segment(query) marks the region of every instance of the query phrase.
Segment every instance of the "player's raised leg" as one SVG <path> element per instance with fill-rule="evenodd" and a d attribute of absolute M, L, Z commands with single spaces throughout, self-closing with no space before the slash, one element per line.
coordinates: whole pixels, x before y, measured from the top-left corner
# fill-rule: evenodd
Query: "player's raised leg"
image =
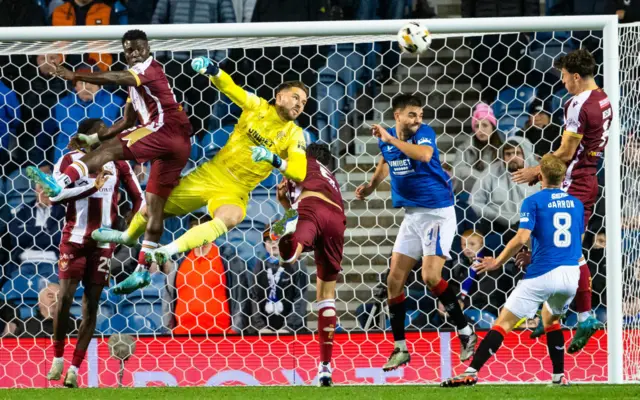
<path fill-rule="evenodd" d="M 190 229 L 180 237 L 169 244 L 159 248 L 154 251 L 155 262 L 160 265 L 166 262 L 174 255 L 180 253 L 189 251 L 204 244 L 211 243 L 241 222 L 244 218 L 245 214 L 245 209 L 239 205 L 231 204 L 220 205 L 216 199 L 210 201 L 209 212 L 214 217 L 211 221 L 201 224 Z"/>
<path fill-rule="evenodd" d="M 73 356 L 72 363 L 65 376 L 64 383 L 65 387 L 78 388 L 78 371 L 87 353 L 87 349 L 95 331 L 100 297 L 104 287 L 104 284 L 89 283 L 85 288 L 82 307 L 82 321 L 79 328 L 77 341 Z"/>
<path fill-rule="evenodd" d="M 390 371 L 395 369 L 410 362 L 411 358 L 408 349 L 405 338 L 405 325 L 406 310 L 404 289 L 407 278 L 417 261 L 417 259 L 398 252 L 393 252 L 392 254 L 390 270 L 387 279 L 388 304 L 390 317 L 390 321 L 394 342 L 394 349 L 383 367 L 383 371 Z"/>
<path fill-rule="evenodd" d="M 53 344 L 54 352 L 54 356 L 50 371 L 47 376 L 47 380 L 59 380 L 62 374 L 64 365 L 64 354 L 65 340 L 67 335 L 70 310 L 79 280 L 75 279 L 60 278 L 60 292 L 57 304 L 56 314 L 54 320 Z M 78 262 L 82 262 L 82 260 L 75 260 Z"/>
<path fill-rule="evenodd" d="M 604 325 L 592 315 L 592 301 L 591 274 L 587 263 L 584 257 L 580 261 L 580 278 L 576 295 L 576 311 L 578 315 L 578 327 L 574 336 L 568 348 L 568 353 L 573 354 L 585 347 L 589 340 L 596 331 L 600 329 L 604 329 Z"/>

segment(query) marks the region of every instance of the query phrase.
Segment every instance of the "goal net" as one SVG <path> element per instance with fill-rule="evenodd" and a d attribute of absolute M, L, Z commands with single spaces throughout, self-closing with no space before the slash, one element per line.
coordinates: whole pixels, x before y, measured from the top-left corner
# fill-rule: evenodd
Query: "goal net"
<path fill-rule="evenodd" d="M 285 80 L 301 80 L 311 88 L 311 99 L 299 121 L 308 142 L 321 141 L 331 145 L 332 167 L 341 186 L 347 218 L 343 269 L 337 288 L 338 325 L 334 345 L 334 381 L 339 384 L 390 383 L 435 383 L 463 370 L 455 330 L 441 306 L 421 281 L 419 268 L 413 271 L 407 283 L 407 340 L 413 359 L 408 367 L 387 373 L 380 370 L 393 348 L 387 313 L 385 281 L 393 246 L 404 212 L 391 206 L 389 182 L 383 183 L 367 201 L 355 200 L 354 189 L 371 178 L 381 151 L 369 132 L 371 123 L 394 127 L 391 99 L 398 93 L 418 93 L 424 104 L 424 121 L 436 130 L 441 161 L 453 180 L 459 231 L 443 275 L 461 294 L 465 314 L 482 337 L 523 274 L 511 263 L 502 271 L 475 278 L 469 269 L 472 256 L 496 254 L 516 232 L 520 200 L 537 189 L 514 185 L 509 177 L 510 168 L 536 164 L 542 155 L 558 147 L 563 123 L 562 107 L 568 97 L 552 60 L 578 47 L 588 48 L 598 60 L 597 82 L 611 93 L 606 81 L 606 46 L 617 46 L 616 41 L 604 41 L 602 29 L 559 24 L 563 30 L 552 31 L 547 19 L 532 18 L 518 29 L 505 29 L 505 20 L 477 20 L 478 33 L 455 33 L 447 21 L 432 21 L 436 33 L 430 50 L 423 56 L 400 54 L 393 34 L 403 22 L 385 21 L 389 34 L 288 35 L 273 27 L 273 34 L 242 38 L 178 36 L 149 42 L 155 58 L 163 64 L 177 98 L 184 106 L 194 127 L 193 148 L 185 174 L 213 157 L 227 141 L 241 110 L 189 67 L 192 57 L 211 56 L 241 86 L 271 101 L 276 87 Z M 314 307 L 316 267 L 310 254 L 291 270 L 280 272 L 262 232 L 283 213 L 274 193 L 280 176 L 275 172 L 252 193 L 246 219 L 213 246 L 173 260 L 153 273 L 151 286 L 124 297 L 105 292 L 101 300 L 96 333 L 80 372 L 81 386 L 216 385 L 314 385 L 318 362 L 317 313 Z M 119 118 L 127 93 L 121 88 L 66 83 L 51 76 L 52 63 L 63 62 L 71 69 L 125 69 L 119 38 L 123 27 L 108 40 L 51 40 L 50 36 L 20 41 L 0 40 L 0 138 L 2 145 L 0 180 L 1 290 L 3 338 L 0 342 L 0 387 L 55 387 L 44 377 L 52 357 L 51 335 L 58 291 L 58 249 L 61 212 L 29 184 L 23 168 L 34 164 L 47 171 L 65 153 L 68 142 L 83 118 L 101 118 L 110 124 Z M 607 309 L 607 289 L 611 291 L 606 267 L 624 269 L 624 380 L 639 380 L 638 321 L 640 310 L 637 194 L 640 147 L 638 136 L 638 27 L 620 27 L 621 110 L 623 183 L 624 265 L 604 255 L 609 241 L 619 240 L 618 235 L 605 230 L 604 168 L 598 174 L 601 190 L 583 245 L 593 276 L 593 313 L 604 323 L 621 314 Z M 528 338 L 539 319 L 528 320 L 506 337 L 504 346 L 480 374 L 485 382 L 546 382 L 552 378 L 545 341 Z M 608 330 L 598 332 L 583 352 L 566 356 L 566 371 L 572 381 L 599 382 L 610 380 Z M 118 247 L 111 263 L 111 284 L 122 281 L 136 266 L 137 249 Z M 206 209 L 190 215 L 167 220 L 161 243 L 166 244 L 203 219 Z M 562 320 L 568 342 L 574 333 L 578 318 L 571 307 Z M 80 322 L 82 289 L 78 290 L 71 310 L 72 320 Z M 148 178 L 148 165 L 133 165 L 143 188 Z M 130 204 L 123 194 L 120 209 L 121 225 L 130 215 Z M 169 27 L 150 27 L 150 37 L 168 37 Z M 76 330 L 70 334 L 65 356 L 70 362 Z M 521 156 L 505 163 L 506 148 L 516 149 Z M 309 24 L 309 34 L 322 31 L 322 25 Z M 270 295 L 283 308 L 268 306 Z M 468 23 L 449 19 L 461 27 Z"/>

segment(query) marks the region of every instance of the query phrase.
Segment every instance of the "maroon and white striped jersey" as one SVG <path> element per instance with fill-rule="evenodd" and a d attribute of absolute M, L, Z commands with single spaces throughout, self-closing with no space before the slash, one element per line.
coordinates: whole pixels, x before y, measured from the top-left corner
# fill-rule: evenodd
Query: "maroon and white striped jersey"
<path fill-rule="evenodd" d="M 128 88 L 129 99 L 138 115 L 139 122 L 143 125 L 147 125 L 151 123 L 155 125 L 162 126 L 167 118 L 171 118 L 177 113 L 185 113 L 177 101 L 162 67 L 163 66 L 150 56 L 147 60 L 134 66 L 128 70 L 136 79 L 137 86 L 132 86 Z"/>
<path fill-rule="evenodd" d="M 68 242 L 80 244 L 95 244 L 91 236 L 92 231 L 101 227 L 111 227 L 115 221 L 118 213 L 118 195 L 121 182 L 133 203 L 133 213 L 137 212 L 144 203 L 141 187 L 130 165 L 125 161 L 118 161 L 105 164 L 103 169 L 111 173 L 101 189 L 97 190 L 95 186 L 95 173 L 76 181 L 72 186 L 66 188 L 57 196 L 51 199 L 52 203 L 66 204 L 65 224 L 62 233 L 62 242 Z M 84 153 L 75 151 L 67 154 L 58 161 L 54 168 L 54 177 L 58 177 L 71 163 L 83 157 Z M 105 248 L 112 247 L 108 244 L 99 246 Z"/>
<path fill-rule="evenodd" d="M 598 161 L 603 155 L 608 139 L 610 126 L 613 116 L 613 111 L 606 93 L 602 89 L 583 91 L 565 103 L 565 132 L 575 136 L 581 141 L 572 159 L 567 166 L 567 170 L 563 186 L 565 188 L 570 186 L 573 181 L 585 176 L 592 176 L 596 174 Z"/>

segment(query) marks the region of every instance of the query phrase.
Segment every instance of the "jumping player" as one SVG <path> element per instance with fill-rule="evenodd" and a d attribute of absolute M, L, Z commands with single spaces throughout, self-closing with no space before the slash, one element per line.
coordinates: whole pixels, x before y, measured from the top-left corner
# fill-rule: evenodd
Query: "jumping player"
<path fill-rule="evenodd" d="M 477 337 L 467 322 L 453 290 L 442 277 L 442 269 L 446 260 L 450 259 L 449 251 L 457 228 L 454 206 L 454 199 L 450 180 L 440 164 L 435 132 L 427 125 L 422 123 L 423 110 L 420 99 L 414 95 L 400 94 L 393 99 L 392 104 L 396 126 L 388 130 L 373 124 L 373 135 L 377 137 L 382 156 L 370 183 L 362 185 L 356 189 L 356 198 L 363 199 L 370 195 L 387 176 L 391 173 L 391 191 L 393 207 L 405 207 L 405 215 L 393 249 L 390 271 L 387 281 L 388 293 L 388 302 L 395 347 L 383 369 L 387 372 L 410 362 L 410 355 L 406 345 L 404 323 L 406 314 L 404 286 L 408 276 L 416 262 L 422 258 L 422 278 L 430 290 L 441 302 L 457 328 L 461 345 L 460 357 L 463 362 L 473 355 Z"/>
<path fill-rule="evenodd" d="M 100 296 L 104 287 L 108 285 L 110 261 L 114 250 L 114 246 L 95 243 L 90 236 L 91 232 L 101 226 L 109 226 L 114 223 L 118 212 L 118 190 L 121 182 L 133 203 L 133 212 L 138 211 L 143 203 L 142 192 L 136 177 L 128 163 L 124 161 L 106 162 L 99 174 L 91 174 L 78 180 L 72 185 L 60 191 L 56 197 L 51 198 L 52 203 L 66 203 L 66 216 L 60 245 L 59 276 L 62 297 L 54 319 L 54 333 L 53 337 L 54 357 L 50 371 L 46 377 L 50 380 L 59 380 L 63 371 L 64 361 L 63 356 L 70 308 L 79 282 L 83 283 L 84 288 L 82 318 L 71 366 L 68 370 L 63 383 L 68 387 L 77 387 L 77 375 L 95 329 Z M 61 158 L 54 168 L 54 175 L 57 179 L 67 167 L 92 151 L 88 147 L 86 152 L 76 151 L 67 154 Z M 78 131 L 84 134 L 94 125 L 103 123 L 98 119 L 89 119 L 82 122 Z"/>
<path fill-rule="evenodd" d="M 581 236 L 584 231 L 584 206 L 579 199 L 563 191 L 561 186 L 566 170 L 564 162 L 554 155 L 548 154 L 542 158 L 540 165 L 543 190 L 525 199 L 521 207 L 521 216 L 519 229 L 516 235 L 507 245 L 498 258 L 487 257 L 481 258 L 474 268 L 478 274 L 495 270 L 502 266 L 531 240 L 533 250 L 532 261 L 523 278 L 507 300 L 495 324 L 479 345 L 473 360 L 464 373 L 442 382 L 442 387 L 455 387 L 465 385 L 476 385 L 478 372 L 492 355 L 496 354 L 506 336 L 522 318 L 532 318 L 543 303 L 542 320 L 547 337 L 547 345 L 553 368 L 552 384 L 567 385 L 568 381 L 564 375 L 564 338 L 559 320 L 568 307 L 576 293 L 580 276 L 579 260 L 582 256 L 581 245 Z"/>
<path fill-rule="evenodd" d="M 151 160 L 151 169 L 146 192 L 146 200 L 149 217 L 148 221 L 136 215 L 135 223 L 140 224 L 145 237 L 138 260 L 138 267 L 134 273 L 114 288 L 115 293 L 128 293 L 151 282 L 148 268 L 152 260 L 151 256 L 163 231 L 163 210 L 167 198 L 179 181 L 180 174 L 188 159 L 191 147 L 190 138 L 192 130 L 187 116 L 176 100 L 161 65 L 150 54 L 150 49 L 146 34 L 139 30 L 129 30 L 122 38 L 122 44 L 129 69 L 125 71 L 91 72 L 72 72 L 60 65 L 56 68 L 56 75 L 70 81 L 82 81 L 99 85 L 112 84 L 127 86 L 129 97 L 124 110 L 124 117 L 109 128 L 99 124 L 100 130 L 95 130 L 73 139 L 76 147 L 80 141 L 90 145 L 101 142 L 99 149 L 76 159 L 54 179 L 32 166 L 27 171 L 29 178 L 40 184 L 50 196 L 55 197 L 65 188 L 97 171 L 106 163 L 121 160 L 134 160 L 140 164 Z M 140 124 L 134 127 L 136 118 Z"/>
<path fill-rule="evenodd" d="M 168 245 L 154 250 L 155 260 L 160 266 L 174 254 L 185 252 L 215 240 L 244 219 L 250 192 L 276 168 L 287 178 L 295 182 L 303 181 L 306 174 L 306 144 L 302 130 L 294 121 L 302 112 L 307 101 L 308 90 L 302 82 L 285 82 L 277 88 L 275 105 L 271 105 L 265 100 L 245 91 L 234 83 L 230 76 L 223 71 L 212 61 L 202 56 L 192 61 L 192 67 L 196 72 L 208 75 L 212 83 L 244 110 L 228 142 L 213 159 L 206 162 L 181 180 L 170 196 L 164 210 L 165 217 L 185 215 L 206 205 L 213 220 L 196 226 Z M 136 215 L 126 232 L 121 232 L 109 229 L 98 229 L 92 237 L 99 241 L 113 242 L 131 245 L 141 235 L 146 219 L 145 212 Z"/>
<path fill-rule="evenodd" d="M 280 255 L 285 265 L 295 263 L 302 252 L 314 251 L 317 268 L 317 292 L 316 303 L 318 314 L 318 334 L 320 345 L 320 361 L 318 379 L 318 386 L 332 386 L 332 370 L 330 364 L 332 356 L 334 331 L 336 324 L 335 288 L 338 275 L 341 270 L 346 222 L 342 198 L 338 182 L 329 169 L 331 154 L 327 145 L 313 143 L 307 147 L 307 172 L 304 181 L 297 183 L 284 179 L 278 186 L 278 199 L 286 210 L 284 218 L 273 224 L 271 234 L 272 240 L 279 240 Z"/>
<path fill-rule="evenodd" d="M 613 111 L 606 93 L 594 82 L 595 60 L 587 50 L 579 49 L 559 58 L 555 64 L 562 71 L 562 80 L 568 92 L 574 96 L 565 105 L 565 127 L 560 147 L 553 154 L 567 164 L 566 174 L 561 188 L 584 203 L 584 226 L 587 227 L 589 219 L 593 212 L 598 193 L 597 168 L 598 161 L 603 155 L 607 143 L 610 125 L 613 117 Z M 578 328 L 568 349 L 568 353 L 574 353 L 583 348 L 594 333 L 605 326 L 591 314 L 592 303 L 590 270 L 583 256 L 580 260 L 580 281 L 576 298 L 576 310 L 578 314 Z M 537 181 L 540 171 L 540 166 L 518 170 L 513 176 L 514 182 L 531 184 Z M 541 325 L 531 334 L 532 339 L 545 333 Z M 527 264 L 528 255 L 526 253 L 519 264 Z"/>

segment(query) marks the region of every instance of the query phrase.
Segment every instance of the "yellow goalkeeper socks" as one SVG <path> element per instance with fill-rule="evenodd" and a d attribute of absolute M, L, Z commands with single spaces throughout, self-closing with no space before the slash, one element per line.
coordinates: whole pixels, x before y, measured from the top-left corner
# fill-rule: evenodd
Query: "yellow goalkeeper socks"
<path fill-rule="evenodd" d="M 147 225 L 148 219 L 143 216 L 140 212 L 137 212 L 132 219 L 131 223 L 127 229 L 123 234 L 123 238 L 125 242 L 133 241 L 137 242 L 140 236 L 144 234 Z"/>
<path fill-rule="evenodd" d="M 213 220 L 194 227 L 189 230 L 183 235 L 165 247 L 170 256 L 179 253 L 189 251 L 193 249 L 215 241 L 219 237 L 227 232 L 227 227 L 220 218 L 214 218 Z"/>

